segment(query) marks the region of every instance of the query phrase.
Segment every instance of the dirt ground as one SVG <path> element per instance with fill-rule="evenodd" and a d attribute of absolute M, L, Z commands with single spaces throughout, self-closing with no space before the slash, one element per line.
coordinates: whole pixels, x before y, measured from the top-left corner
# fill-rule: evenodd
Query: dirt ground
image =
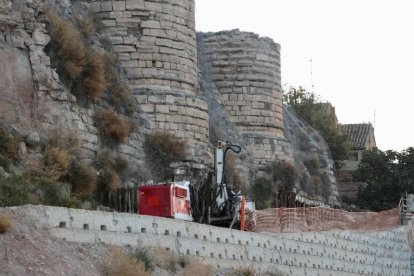
<path fill-rule="evenodd" d="M 9 231 L 0 235 L 0 275 L 14 275 L 18 276 L 23 275 L 102 275 L 99 268 L 99 264 L 106 247 L 99 245 L 87 245 L 68 242 L 54 237 L 49 233 L 47 229 L 36 229 L 30 221 L 18 215 L 15 211 L 0 209 L 0 215 L 5 214 L 11 218 L 11 227 Z"/>
<path fill-rule="evenodd" d="M 85 276 L 104 275 L 102 271 L 102 260 L 107 249 L 106 245 L 100 244 L 84 244 L 69 242 L 52 236 L 47 229 L 36 229 L 32 221 L 19 214 L 18 211 L 0 208 L 0 215 L 7 215 L 11 220 L 11 229 L 4 234 L 0 234 L 0 276 L 53 275 L 68 275 Z M 156 265 L 151 275 L 190 275 L 183 270 L 172 273 Z M 200 275 L 235 275 L 230 270 L 214 268 L 210 273 Z"/>

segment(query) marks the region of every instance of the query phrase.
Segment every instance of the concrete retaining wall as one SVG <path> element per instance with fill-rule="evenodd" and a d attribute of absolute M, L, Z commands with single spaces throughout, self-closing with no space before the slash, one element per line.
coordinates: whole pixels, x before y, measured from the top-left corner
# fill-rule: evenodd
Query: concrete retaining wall
<path fill-rule="evenodd" d="M 223 268 L 237 268 L 251 265 L 261 272 L 276 268 L 290 275 L 411 275 L 410 268 L 410 251 L 405 236 L 406 227 L 401 227 L 391 231 L 371 233 L 361 233 L 346 231 L 310 232 L 283 234 L 263 234 L 233 230 L 177 220 L 123 213 L 116 213 L 71 209 L 56 207 L 27 205 L 16 208 L 30 219 L 39 227 L 50 228 L 53 235 L 70 241 L 88 243 L 102 243 L 118 245 L 143 246 L 158 246 L 182 254 L 202 258 L 204 262 Z"/>

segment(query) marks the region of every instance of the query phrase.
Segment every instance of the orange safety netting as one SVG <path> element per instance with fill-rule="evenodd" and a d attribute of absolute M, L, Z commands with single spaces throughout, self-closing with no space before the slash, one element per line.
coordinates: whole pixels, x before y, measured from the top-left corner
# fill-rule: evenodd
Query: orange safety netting
<path fill-rule="evenodd" d="M 378 212 L 349 212 L 344 210 L 321 207 L 305 207 L 301 208 L 279 208 L 260 210 L 256 210 L 246 209 L 246 225 L 245 229 L 248 231 L 261 232 L 271 232 L 275 233 L 286 232 L 317 231 L 342 230 L 367 231 L 380 231 L 387 230 L 398 227 L 400 224 L 399 210 L 397 208 L 386 211 Z"/>

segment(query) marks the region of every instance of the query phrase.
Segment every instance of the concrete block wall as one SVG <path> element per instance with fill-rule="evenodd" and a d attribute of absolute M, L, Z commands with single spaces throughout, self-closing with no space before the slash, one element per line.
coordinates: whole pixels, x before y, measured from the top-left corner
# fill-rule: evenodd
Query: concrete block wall
<path fill-rule="evenodd" d="M 137 101 L 150 121 L 150 129 L 154 131 L 166 131 L 172 133 L 178 138 L 186 140 L 189 146 L 188 159 L 197 163 L 205 163 L 212 160 L 205 160 L 208 140 L 208 117 L 207 104 L 198 94 L 197 67 L 197 52 L 195 26 L 195 5 L 194 0 L 139 0 L 107 1 L 93 0 L 87 2 L 90 8 L 101 20 L 104 26 L 104 31 L 111 43 L 125 72 L 131 89 Z"/>
<path fill-rule="evenodd" d="M 70 241 L 88 243 L 101 243 L 119 245 L 160 247 L 177 253 L 199 258 L 206 262 L 218 267 L 227 268 L 238 268 L 242 266 L 254 266 L 257 270 L 264 272 L 276 268 L 290 275 L 411 275 L 410 268 L 410 257 L 411 253 L 405 237 L 406 227 L 401 227 L 393 230 L 373 233 L 362 233 L 346 231 L 312 232 L 273 234 L 267 234 L 244 232 L 177 220 L 131 214 L 102 212 L 55 207 L 26 205 L 21 207 L 13 207 L 39 227 L 50 228 L 51 233 L 56 236 Z"/>
<path fill-rule="evenodd" d="M 284 139 L 283 108 L 281 85 L 280 46 L 268 38 L 260 37 L 253 33 L 242 32 L 237 30 L 214 33 L 198 33 L 198 43 L 199 59 L 207 63 L 209 77 L 219 92 L 225 109 L 240 134 L 245 138 L 248 149 L 254 156 L 255 164 L 265 164 L 276 159 L 287 159 L 292 161 L 292 151 L 288 141 Z"/>

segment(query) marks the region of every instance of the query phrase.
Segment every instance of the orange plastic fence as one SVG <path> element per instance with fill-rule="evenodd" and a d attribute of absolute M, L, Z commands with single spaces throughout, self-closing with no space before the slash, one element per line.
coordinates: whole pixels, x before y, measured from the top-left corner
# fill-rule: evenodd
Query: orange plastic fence
<path fill-rule="evenodd" d="M 400 226 L 400 220 L 399 211 L 397 208 L 381 212 L 349 212 L 344 210 L 319 207 L 304 207 L 302 208 L 279 208 L 260 210 L 256 210 L 246 209 L 246 219 L 245 228 L 247 231 L 262 232 L 271 232 L 275 233 L 286 232 L 318 231 L 341 230 L 368 231 L 378 231 L 387 230 Z"/>

